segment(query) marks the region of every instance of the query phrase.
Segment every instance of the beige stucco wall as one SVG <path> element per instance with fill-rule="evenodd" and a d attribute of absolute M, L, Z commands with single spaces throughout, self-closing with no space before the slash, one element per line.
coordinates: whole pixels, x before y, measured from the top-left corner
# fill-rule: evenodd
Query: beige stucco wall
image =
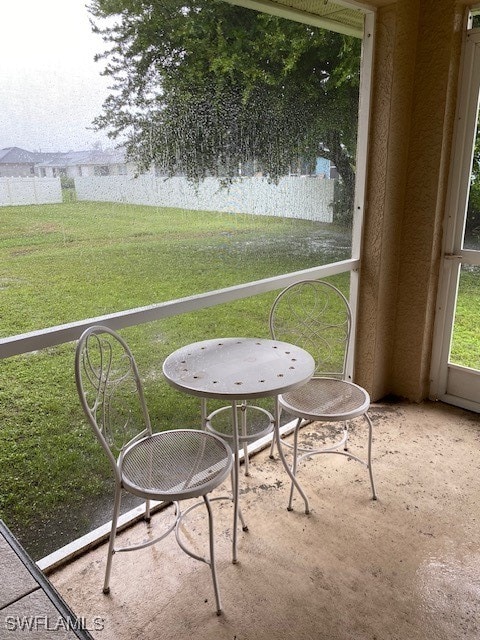
<path fill-rule="evenodd" d="M 430 361 L 445 202 L 459 67 L 465 2 L 449 0 L 400 0 L 378 9 L 376 36 L 368 173 L 366 217 L 364 231 L 356 360 L 356 380 L 370 391 L 374 400 L 392 393 L 418 402 L 428 396 Z"/>

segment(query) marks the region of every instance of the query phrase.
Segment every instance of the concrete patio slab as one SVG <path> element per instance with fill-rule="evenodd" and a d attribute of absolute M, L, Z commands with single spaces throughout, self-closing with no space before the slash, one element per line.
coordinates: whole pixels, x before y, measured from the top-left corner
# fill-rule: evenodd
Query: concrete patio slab
<path fill-rule="evenodd" d="M 50 578 L 77 615 L 102 620 L 102 627 L 91 634 L 100 640 L 142 639 L 147 640 L 429 640 L 474 640 L 480 638 L 480 415 L 439 404 L 382 403 L 371 407 L 374 426 L 374 469 L 379 499 L 372 502 L 367 471 L 361 465 L 339 456 L 319 456 L 303 464 L 298 476 L 310 499 L 312 512 L 306 516 L 300 499 L 296 496 L 293 512 L 287 512 L 288 479 L 279 460 L 270 460 L 266 450 L 252 458 L 251 477 L 241 479 L 241 505 L 250 530 L 239 534 L 239 564 L 231 564 L 231 532 L 232 510 L 230 502 L 215 502 L 218 571 L 224 614 L 216 616 L 209 568 L 184 555 L 171 536 L 153 548 L 114 556 L 110 595 L 102 595 L 106 548 L 101 546 L 54 573 Z M 190 545 L 206 550 L 205 519 L 200 508 L 191 514 L 184 535 Z M 139 540 L 152 534 L 143 522 L 121 534 L 124 541 Z M 366 429 L 360 421 L 353 426 L 351 447 L 365 450 Z M 156 527 L 165 515 L 157 514 L 152 527 Z"/>

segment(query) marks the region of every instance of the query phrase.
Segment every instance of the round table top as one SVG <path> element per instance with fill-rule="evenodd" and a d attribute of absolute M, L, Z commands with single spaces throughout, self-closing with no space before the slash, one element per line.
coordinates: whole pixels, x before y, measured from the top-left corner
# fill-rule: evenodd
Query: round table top
<path fill-rule="evenodd" d="M 231 399 L 246 399 L 277 395 L 293 389 L 307 382 L 314 373 L 315 364 L 312 356 L 306 351 L 294 345 L 276 340 L 249 338 L 221 338 L 193 343 L 177 350 L 167 357 L 163 365 L 164 376 L 173 387 L 196 396 Z"/>

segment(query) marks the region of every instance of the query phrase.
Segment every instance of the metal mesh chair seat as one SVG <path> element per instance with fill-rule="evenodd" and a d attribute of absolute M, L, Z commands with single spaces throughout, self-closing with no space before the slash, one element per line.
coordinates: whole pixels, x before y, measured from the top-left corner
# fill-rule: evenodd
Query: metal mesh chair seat
<path fill-rule="evenodd" d="M 131 492 L 142 497 L 157 500 L 177 501 L 200 496 L 218 486 L 225 480 L 231 469 L 231 453 L 221 439 L 201 431 L 183 430 L 173 430 L 154 434 L 133 444 L 124 454 L 122 465 L 122 484 Z"/>
<path fill-rule="evenodd" d="M 340 421 L 349 420 L 364 414 L 368 408 L 370 401 L 369 394 L 362 388 L 350 382 L 331 378 L 313 378 L 305 385 L 279 397 L 280 404 L 287 411 L 308 420 L 331 421 Z"/>

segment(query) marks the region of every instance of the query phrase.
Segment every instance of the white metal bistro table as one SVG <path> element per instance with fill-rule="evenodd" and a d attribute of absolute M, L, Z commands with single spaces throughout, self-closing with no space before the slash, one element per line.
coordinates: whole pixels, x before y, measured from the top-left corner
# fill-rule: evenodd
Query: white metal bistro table
<path fill-rule="evenodd" d="M 234 518 L 233 527 L 233 563 L 237 562 L 237 531 L 239 512 L 239 433 L 237 408 L 238 402 L 256 398 L 274 396 L 290 391 L 306 383 L 314 373 L 315 364 L 312 356 L 306 351 L 292 344 L 270 339 L 242 338 L 229 337 L 203 341 L 184 346 L 167 357 L 163 365 L 163 373 L 168 383 L 176 389 L 201 398 L 212 398 L 228 400 L 232 407 L 233 445 L 234 456 L 233 483 Z M 277 398 L 275 404 L 275 424 L 274 431 L 283 465 L 293 482 L 299 486 L 285 459 L 280 442 L 280 412 Z"/>

